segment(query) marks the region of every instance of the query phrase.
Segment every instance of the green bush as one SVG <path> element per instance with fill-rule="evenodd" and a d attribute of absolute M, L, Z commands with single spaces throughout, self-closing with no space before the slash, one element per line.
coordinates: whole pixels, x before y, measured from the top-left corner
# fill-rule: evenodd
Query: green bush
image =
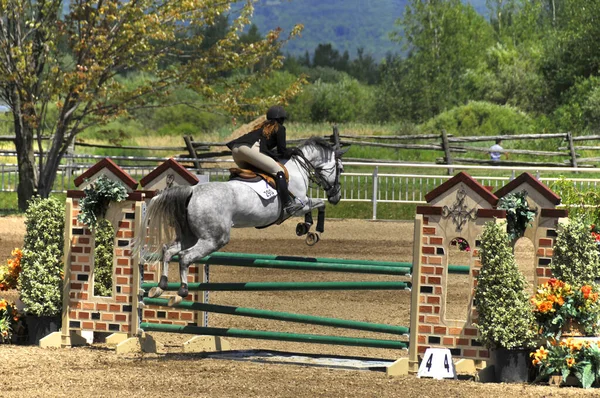
<path fill-rule="evenodd" d="M 528 295 L 524 290 L 526 283 L 524 276 L 520 273 L 511 248 L 508 236 L 502 225 L 493 221 L 485 224 L 481 238 L 480 253 L 481 268 L 477 278 L 477 286 L 475 290 L 474 303 L 478 313 L 478 318 L 476 326 L 480 334 L 479 341 L 490 349 L 497 349 L 528 348 L 534 346 L 535 328 L 535 321 Z"/>
<path fill-rule="evenodd" d="M 108 220 L 102 218 L 98 223 L 95 233 L 94 264 L 94 296 L 112 296 L 113 259 L 114 247 L 114 229 Z"/>
<path fill-rule="evenodd" d="M 506 135 L 532 133 L 535 125 L 534 120 L 527 114 L 511 106 L 503 106 L 481 101 L 472 101 L 465 105 L 457 107 L 442 113 L 419 126 L 419 130 L 423 133 L 438 133 L 444 128 L 448 134 L 464 136 Z"/>
<path fill-rule="evenodd" d="M 39 316 L 55 316 L 61 314 L 62 304 L 63 266 L 62 260 L 63 252 L 65 211 L 64 204 L 55 198 L 41 199 L 43 198 L 35 197 L 29 201 L 29 205 L 25 215 L 26 234 L 24 240 L 23 255 L 21 261 L 22 270 L 19 279 L 20 298 L 24 304 L 26 313 Z"/>
<path fill-rule="evenodd" d="M 594 239 L 591 234 L 590 226 L 584 218 L 570 218 L 568 223 L 562 224 L 554 244 L 553 251 L 553 257 L 550 267 L 555 277 L 572 285 L 579 286 L 593 283 L 596 278 L 600 277 L 600 256 Z"/>

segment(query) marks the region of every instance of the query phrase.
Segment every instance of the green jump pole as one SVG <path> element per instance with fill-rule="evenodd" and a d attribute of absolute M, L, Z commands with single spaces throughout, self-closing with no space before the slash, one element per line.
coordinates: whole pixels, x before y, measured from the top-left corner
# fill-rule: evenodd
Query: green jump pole
<path fill-rule="evenodd" d="M 269 260 L 295 263 L 308 263 L 317 266 L 320 264 L 335 264 L 336 266 L 341 264 L 399 268 L 404 268 L 409 269 L 408 275 L 412 272 L 412 263 L 408 262 L 390 262 L 366 260 L 327 258 L 318 258 L 294 256 L 285 256 L 258 254 L 216 252 L 195 262 L 205 264 L 239 266 L 251 266 L 258 260 Z M 470 274 L 470 267 L 465 265 L 448 265 L 448 272 L 451 274 Z M 243 264 L 236 264 L 236 259 L 242 260 Z M 178 261 L 178 257 L 175 255 L 171 261 Z"/>
<path fill-rule="evenodd" d="M 213 258 L 220 258 L 224 257 L 229 258 L 251 259 L 270 260 L 301 262 L 324 263 L 349 264 L 365 265 L 384 266 L 407 268 L 412 267 L 412 263 L 405 262 L 407 263 L 380 261 L 348 259 L 330 258 L 317 258 L 297 256 L 288 256 L 259 254 L 237 253 L 221 252 L 216 252 L 202 259 Z"/>
<path fill-rule="evenodd" d="M 284 321 L 334 327 L 369 331 L 402 335 L 408 334 L 410 330 L 406 327 L 349 320 L 298 314 L 241 307 L 219 305 L 187 301 L 183 301 L 173 307 L 183 308 L 190 310 L 211 312 L 234 315 Z M 144 298 L 143 302 L 148 305 L 167 306 L 169 300 L 158 298 Z"/>
<path fill-rule="evenodd" d="M 288 333 L 230 328 L 221 328 L 190 326 L 186 326 L 163 324 L 156 324 L 144 322 L 140 324 L 140 328 L 145 331 L 180 333 L 229 337 L 271 340 L 310 343 L 368 347 L 394 349 L 405 349 L 409 346 L 407 342 L 396 340 L 387 340 L 321 335 Z"/>
<path fill-rule="evenodd" d="M 258 282 L 236 283 L 188 283 L 188 290 L 193 291 L 296 291 L 319 290 L 409 290 L 412 285 L 410 282 L 374 282 L 371 281 L 367 282 Z M 175 291 L 179 289 L 181 283 L 168 283 L 166 291 Z M 144 283 L 140 286 L 145 290 L 158 286 L 158 283 Z"/>
<path fill-rule="evenodd" d="M 361 265 L 398 268 L 405 268 L 409 269 L 408 275 L 412 272 L 412 263 L 408 262 L 390 262 L 366 260 L 327 258 L 318 258 L 295 256 L 285 256 L 258 254 L 238 253 L 220 252 L 216 252 L 197 261 L 195 263 L 221 265 L 229 265 L 248 266 L 256 260 L 272 260 L 297 263 L 303 263 L 324 264 L 324 263 Z M 448 265 L 448 272 L 452 274 L 469 274 L 471 267 L 464 265 Z M 245 265 L 233 264 L 235 258 L 243 260 Z M 174 256 L 171 261 L 174 262 L 178 261 L 178 257 Z"/>
<path fill-rule="evenodd" d="M 336 263 L 319 263 L 295 261 L 289 261 L 261 259 L 247 259 L 231 257 L 224 257 L 216 258 L 211 257 L 201 263 L 207 264 L 246 267 L 267 268 L 317 271 L 340 272 L 391 275 L 409 275 L 411 268 L 354 264 Z"/>

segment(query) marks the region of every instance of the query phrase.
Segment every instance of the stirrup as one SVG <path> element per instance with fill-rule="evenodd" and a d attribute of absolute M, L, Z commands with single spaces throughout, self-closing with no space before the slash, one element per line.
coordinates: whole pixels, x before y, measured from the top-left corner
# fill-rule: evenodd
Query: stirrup
<path fill-rule="evenodd" d="M 285 205 L 284 206 L 284 211 L 287 216 L 291 216 L 304 207 L 302 204 L 291 201 L 291 202 Z"/>

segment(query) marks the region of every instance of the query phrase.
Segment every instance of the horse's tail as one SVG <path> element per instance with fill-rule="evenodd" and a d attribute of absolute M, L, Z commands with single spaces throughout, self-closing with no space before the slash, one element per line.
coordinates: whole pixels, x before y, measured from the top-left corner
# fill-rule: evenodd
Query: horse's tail
<path fill-rule="evenodd" d="M 188 230 L 187 211 L 187 204 L 192 193 L 192 187 L 188 186 L 176 186 L 165 190 L 150 200 L 143 218 L 141 230 L 139 236 L 134 243 L 134 252 L 140 251 L 145 245 L 144 255 L 154 258 L 162 249 L 162 244 L 173 242 L 177 236 Z"/>

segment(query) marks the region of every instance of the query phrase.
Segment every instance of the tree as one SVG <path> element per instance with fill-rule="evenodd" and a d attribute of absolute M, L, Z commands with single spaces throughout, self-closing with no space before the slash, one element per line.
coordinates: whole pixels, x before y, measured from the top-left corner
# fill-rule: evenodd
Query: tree
<path fill-rule="evenodd" d="M 463 103 L 467 100 L 467 94 L 463 90 L 461 79 L 466 71 L 478 65 L 489 46 L 493 43 L 493 31 L 490 25 L 469 5 L 462 4 L 460 0 L 412 0 L 407 6 L 405 15 L 396 22 L 400 30 L 393 33 L 392 38 L 402 44 L 408 57 L 400 62 L 387 62 L 383 69 L 389 76 L 382 76 L 382 98 L 396 98 L 397 107 L 406 109 L 398 116 L 420 122 L 429 118 L 444 110 Z M 396 81 L 392 86 L 386 83 Z"/>
<path fill-rule="evenodd" d="M 72 0 L 64 14 L 62 0 L 0 0 L 0 100 L 9 105 L 15 129 L 19 174 L 18 196 L 20 209 L 26 209 L 28 200 L 36 193 L 46 198 L 52 189 L 60 162 L 76 136 L 91 126 L 102 124 L 135 109 L 160 106 L 171 88 L 181 86 L 192 88 L 206 99 L 205 108 L 246 116 L 254 115 L 274 102 L 283 102 L 298 92 L 301 82 L 296 82 L 267 104 L 265 99 L 246 96 L 246 92 L 253 82 L 268 75 L 282 64 L 282 56 L 272 56 L 268 66 L 253 74 L 231 73 L 247 70 L 269 54 L 277 54 L 284 41 L 280 40 L 281 30 L 270 31 L 260 42 L 242 43 L 239 34 L 250 21 L 253 0 L 247 0 L 223 36 L 215 40 L 209 35 L 229 11 L 235 0 L 178 1 L 172 0 Z M 134 71 L 146 72 L 150 78 L 133 87 L 124 86 L 117 77 Z M 303 27 L 295 26 L 290 33 L 290 38 L 296 35 Z M 166 58 L 171 59 L 169 67 L 160 68 Z M 35 161 L 34 146 L 39 154 L 37 166 Z"/>

